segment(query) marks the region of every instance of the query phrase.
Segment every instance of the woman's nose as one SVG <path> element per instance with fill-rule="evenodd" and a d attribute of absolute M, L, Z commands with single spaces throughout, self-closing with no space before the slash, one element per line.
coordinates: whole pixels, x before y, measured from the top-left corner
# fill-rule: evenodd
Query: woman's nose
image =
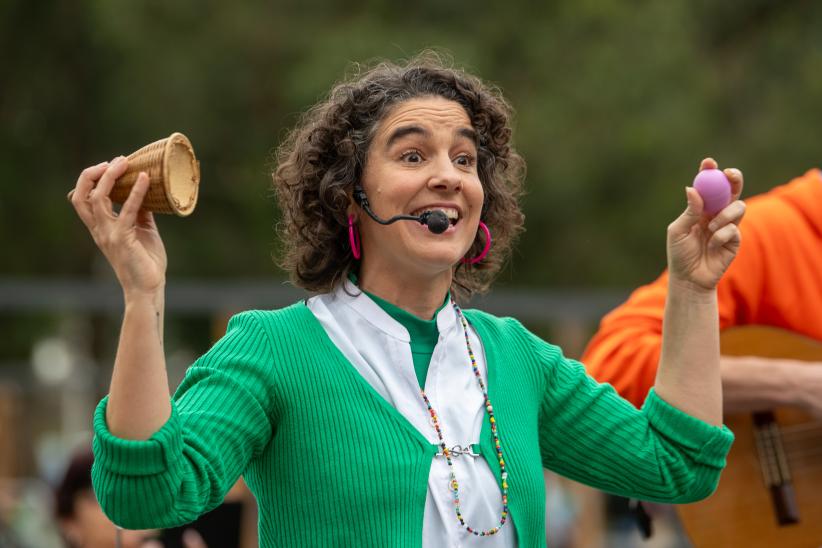
<path fill-rule="evenodd" d="M 431 174 L 428 183 L 429 188 L 444 191 L 459 191 L 462 187 L 462 174 L 450 160 L 447 161 L 437 162 L 435 171 Z"/>

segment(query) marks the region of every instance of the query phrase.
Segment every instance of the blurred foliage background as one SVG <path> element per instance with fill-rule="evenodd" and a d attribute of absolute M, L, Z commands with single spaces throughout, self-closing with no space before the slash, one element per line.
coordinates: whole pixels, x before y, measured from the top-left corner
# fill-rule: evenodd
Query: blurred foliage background
<path fill-rule="evenodd" d="M 683 187 L 690 183 L 701 158 L 711 154 L 724 166 L 738 166 L 746 173 L 747 195 L 765 190 L 818 164 L 818 128 L 822 115 L 822 3 L 798 0 L 669 0 L 665 2 L 604 0 L 479 2 L 422 0 L 408 6 L 386 1 L 261 1 L 7 1 L 0 4 L 0 162 L 3 276 L 88 275 L 98 252 L 64 197 L 81 169 L 180 130 L 191 138 L 202 164 L 202 194 L 196 215 L 186 222 L 161 218 L 161 229 L 170 250 L 170 277 L 282 276 L 271 262 L 276 206 L 269 194 L 270 154 L 301 112 L 323 96 L 354 62 L 407 57 L 429 46 L 452 53 L 456 63 L 499 85 L 517 110 L 516 143 L 528 162 L 527 231 L 501 284 L 534 287 L 634 286 L 653 277 L 664 264 L 664 227 L 683 208 Z"/>

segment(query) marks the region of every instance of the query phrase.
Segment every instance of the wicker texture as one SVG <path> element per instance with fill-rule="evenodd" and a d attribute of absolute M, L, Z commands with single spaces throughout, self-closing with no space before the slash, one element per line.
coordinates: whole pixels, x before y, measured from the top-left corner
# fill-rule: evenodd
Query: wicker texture
<path fill-rule="evenodd" d="M 197 200 L 200 176 L 199 164 L 196 159 L 190 142 L 182 133 L 173 133 L 172 135 L 143 147 L 128 156 L 128 169 L 116 182 L 109 195 L 113 202 L 122 203 L 126 200 L 140 172 L 145 172 L 149 175 L 150 186 L 142 204 L 142 208 L 156 213 L 173 214 L 180 216 L 187 216 L 193 211 Z"/>

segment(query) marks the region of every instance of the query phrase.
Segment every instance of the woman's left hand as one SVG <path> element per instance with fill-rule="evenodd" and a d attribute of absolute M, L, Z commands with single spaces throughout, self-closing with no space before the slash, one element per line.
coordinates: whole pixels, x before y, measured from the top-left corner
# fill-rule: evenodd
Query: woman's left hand
<path fill-rule="evenodd" d="M 738 226 L 745 212 L 745 204 L 738 199 L 741 194 L 743 186 L 743 177 L 741 172 L 733 167 L 723 170 L 731 184 L 731 203 L 720 211 L 712 218 L 703 213 L 704 204 L 700 194 L 692 187 L 685 188 L 688 205 L 684 213 L 669 225 L 667 233 L 667 248 L 669 273 L 671 281 L 685 283 L 702 290 L 713 290 L 736 255 L 741 242 L 741 238 Z M 707 169 L 717 169 L 717 164 L 712 158 L 707 158 L 701 162 L 700 171 Z"/>

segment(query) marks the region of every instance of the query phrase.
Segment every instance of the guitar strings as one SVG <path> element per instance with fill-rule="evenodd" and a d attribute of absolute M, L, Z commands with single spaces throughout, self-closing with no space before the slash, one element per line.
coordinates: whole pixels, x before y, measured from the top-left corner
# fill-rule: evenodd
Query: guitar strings
<path fill-rule="evenodd" d="M 804 468 L 814 468 L 822 465 L 822 459 L 818 458 L 822 455 L 822 447 L 815 447 L 813 448 L 794 448 L 794 451 L 786 447 L 785 454 L 790 464 L 789 468 L 792 470 Z"/>
<path fill-rule="evenodd" d="M 817 468 L 822 466 L 822 442 L 822 422 L 810 421 L 803 423 L 778 427 L 779 437 L 785 456 L 789 462 L 789 471 Z"/>
<path fill-rule="evenodd" d="M 781 436 L 782 440 L 794 443 L 809 442 L 816 442 L 822 444 L 822 429 L 815 431 L 792 433 Z"/>
<path fill-rule="evenodd" d="M 800 433 L 806 431 L 818 431 L 822 432 L 822 423 L 818 422 L 806 422 L 804 423 L 787 426 L 780 426 L 780 433 L 785 434 Z"/>

